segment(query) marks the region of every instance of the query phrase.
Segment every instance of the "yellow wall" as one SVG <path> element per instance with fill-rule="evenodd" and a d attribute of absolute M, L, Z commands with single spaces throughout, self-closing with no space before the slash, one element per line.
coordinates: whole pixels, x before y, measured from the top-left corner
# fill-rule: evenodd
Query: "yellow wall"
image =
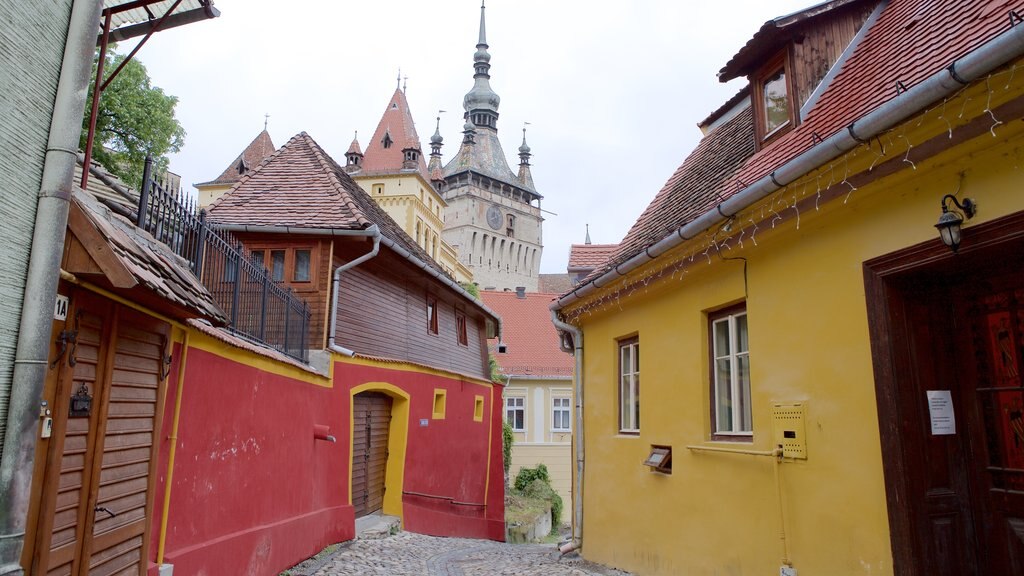
<path fill-rule="evenodd" d="M 222 185 L 212 184 L 196 186 L 198 203 L 199 207 L 204 209 L 206 208 L 231 188 L 232 183 Z"/>
<path fill-rule="evenodd" d="M 771 450 L 770 404 L 779 401 L 806 401 L 808 458 L 780 465 L 790 558 L 801 576 L 893 573 L 862 266 L 863 261 L 924 241 L 938 242 L 935 227 L 943 194 L 955 192 L 961 171 L 965 174 L 960 194 L 978 201 L 979 213 L 967 226 L 1022 210 L 1022 122 L 1014 121 L 997 128 L 997 139 L 987 134 L 874 184 L 803 213 L 797 230 L 795 217 L 772 228 L 762 222 L 755 247 L 748 236 L 743 249 L 736 245 L 727 255 L 747 257 L 749 294 L 744 296 L 743 262 L 698 256 L 685 275 L 667 277 L 579 316 L 585 336 L 584 366 L 586 451 L 584 557 L 645 575 L 778 575 L 782 555 L 779 514 L 771 458 L 689 451 L 686 445 L 738 446 L 710 441 L 710 394 L 706 311 L 746 299 L 748 311 L 754 440 L 740 446 L 756 450 Z M 641 351 L 641 431 L 637 437 L 617 434 L 616 338 L 638 333 Z M 673 446 L 673 474 L 660 475 L 641 465 L 653 443 Z M 693 248 L 684 246 L 647 269 L 688 255 Z M 945 124 L 932 122 L 931 133 L 945 132 Z"/>
<path fill-rule="evenodd" d="M 524 444 L 514 445 L 509 470 L 510 482 L 514 480 L 521 468 L 536 468 L 538 464 L 543 464 L 547 467 L 552 486 L 561 497 L 563 501 L 563 508 L 562 523 L 569 523 L 571 519 L 571 507 L 572 467 L 571 444 Z"/>

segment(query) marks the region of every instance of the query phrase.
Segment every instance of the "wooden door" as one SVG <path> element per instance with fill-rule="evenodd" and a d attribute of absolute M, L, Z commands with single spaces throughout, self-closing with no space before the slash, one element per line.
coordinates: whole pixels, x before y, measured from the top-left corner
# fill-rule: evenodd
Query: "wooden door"
<path fill-rule="evenodd" d="M 390 397 L 379 393 L 368 392 L 355 395 L 353 402 L 352 494 L 352 501 L 356 518 L 378 511 L 382 508 L 385 489 L 385 479 L 388 453 L 387 449 L 391 416 L 392 401 Z"/>
<path fill-rule="evenodd" d="M 959 292 L 956 323 L 960 337 L 958 376 L 963 386 L 969 428 L 965 432 L 974 438 L 972 467 L 976 494 L 975 515 L 984 575 L 1024 575 L 1024 390 L 1021 371 L 1024 366 L 1024 272 L 985 277 L 973 276 Z"/>
<path fill-rule="evenodd" d="M 38 573 L 107 575 L 146 573 L 148 530 L 152 515 L 155 439 L 161 413 L 162 387 L 168 362 L 168 326 L 139 313 L 81 292 L 73 300 L 71 315 L 77 334 L 74 346 L 68 348 L 62 365 L 55 404 L 54 434 L 50 446 L 35 562 Z M 88 414 L 70 415 L 74 395 L 83 393 L 93 398 Z"/>

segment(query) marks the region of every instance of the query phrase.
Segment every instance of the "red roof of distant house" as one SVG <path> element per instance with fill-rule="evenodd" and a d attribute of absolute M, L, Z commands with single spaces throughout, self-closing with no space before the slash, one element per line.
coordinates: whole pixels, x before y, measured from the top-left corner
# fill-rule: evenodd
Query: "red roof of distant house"
<path fill-rule="evenodd" d="M 250 172 L 208 208 L 209 220 L 214 223 L 304 228 L 365 229 L 376 223 L 384 235 L 442 274 L 448 276 L 438 264 L 363 190 L 344 171 L 307 133 L 303 132 L 293 138 L 254 170 Z"/>
<path fill-rule="evenodd" d="M 753 154 L 753 127 L 749 108 L 707 135 L 673 175 L 629 231 L 614 255 L 587 279 L 592 280 L 614 266 L 629 259 L 733 195 L 814 146 L 817 138 L 826 139 L 896 96 L 896 80 L 910 88 L 1009 28 L 1008 10 L 1015 4 L 1007 0 L 890 0 L 800 125 L 758 152 Z"/>
<path fill-rule="evenodd" d="M 572 289 L 573 285 L 572 279 L 568 273 L 554 274 L 548 274 L 542 273 L 538 275 L 538 292 L 560 294 L 564 293 Z"/>
<path fill-rule="evenodd" d="M 568 270 L 591 270 L 602 265 L 607 259 L 618 248 L 618 244 L 571 244 L 568 266 Z"/>
<path fill-rule="evenodd" d="M 198 184 L 197 186 L 208 184 L 226 184 L 237 182 L 248 171 L 255 169 L 263 159 L 269 156 L 276 150 L 267 130 L 263 130 L 223 172 L 214 180 Z"/>
<path fill-rule="evenodd" d="M 495 349 L 498 340 L 489 340 L 489 346 L 504 375 L 508 376 L 537 378 L 554 377 L 572 377 L 574 363 L 573 356 L 561 350 L 557 331 L 552 323 L 548 306 L 558 295 L 554 293 L 526 293 L 524 298 L 519 298 L 515 292 L 481 291 L 481 301 L 501 317 L 503 333 L 502 342 L 507 345 L 507 352 L 498 354 Z"/>
<path fill-rule="evenodd" d="M 419 151 L 416 168 L 423 178 L 429 180 L 427 168 L 419 139 L 404 91 L 399 88 L 394 93 L 371 139 L 367 144 L 362 164 L 362 173 L 397 173 L 403 170 L 404 150 L 412 148 Z M 385 141 L 390 142 L 386 147 Z"/>

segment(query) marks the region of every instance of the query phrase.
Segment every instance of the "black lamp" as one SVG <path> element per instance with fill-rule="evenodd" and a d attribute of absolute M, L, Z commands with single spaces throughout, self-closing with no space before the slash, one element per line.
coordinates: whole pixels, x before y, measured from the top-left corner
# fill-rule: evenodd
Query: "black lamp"
<path fill-rule="evenodd" d="M 944 244 L 948 246 L 955 253 L 958 249 L 961 239 L 961 225 L 964 219 L 970 219 L 976 214 L 977 206 L 975 202 L 969 198 L 964 198 L 962 203 L 951 194 L 947 194 L 942 199 L 942 213 L 935 227 L 939 230 L 940 236 Z M 946 202 L 950 200 L 962 212 L 950 211 Z"/>

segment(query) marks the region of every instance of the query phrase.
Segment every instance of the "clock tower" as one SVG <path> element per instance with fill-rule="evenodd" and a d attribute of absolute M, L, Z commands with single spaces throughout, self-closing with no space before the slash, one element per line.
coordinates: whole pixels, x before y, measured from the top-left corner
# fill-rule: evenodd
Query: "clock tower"
<path fill-rule="evenodd" d="M 542 236 L 541 195 L 536 191 L 530 170 L 530 149 L 526 142 L 526 131 L 524 126 L 518 173 L 511 171 L 497 135 L 499 97 L 491 88 L 489 82 L 490 56 L 486 41 L 484 9 L 482 4 L 477 50 L 474 55 L 474 86 L 464 97 L 465 122 L 462 142 L 456 155 L 443 168 L 439 188 L 446 203 L 443 239 L 457 248 L 461 261 L 472 270 L 474 281 L 483 289 L 504 290 L 525 287 L 527 291 L 536 291 L 543 245 Z M 438 164 L 440 137 L 436 140 Z"/>

